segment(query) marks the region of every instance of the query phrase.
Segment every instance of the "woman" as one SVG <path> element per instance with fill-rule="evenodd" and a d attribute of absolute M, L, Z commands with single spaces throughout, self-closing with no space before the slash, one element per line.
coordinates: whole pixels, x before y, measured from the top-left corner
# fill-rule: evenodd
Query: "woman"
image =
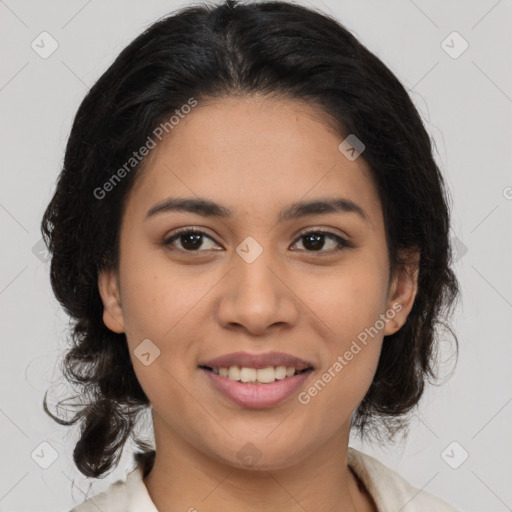
<path fill-rule="evenodd" d="M 85 476 L 99 478 L 115 466 L 141 412 L 151 406 L 156 450 L 140 439 L 135 468 L 122 480 L 72 510 L 79 511 L 235 510 L 270 511 L 455 511 L 441 499 L 413 487 L 405 479 L 370 456 L 348 446 L 350 431 L 386 442 L 407 429 L 407 415 L 418 403 L 428 376 L 435 376 L 436 326 L 455 304 L 459 286 L 450 266 L 449 213 L 443 179 L 433 159 L 430 140 L 412 102 L 394 75 L 338 22 L 319 12 L 285 2 L 242 4 L 229 0 L 219 6 L 192 6 L 156 22 L 130 44 L 90 90 L 77 112 L 55 194 L 45 213 L 41 228 L 52 257 L 51 280 L 56 297 L 74 320 L 73 344 L 64 361 L 65 376 L 80 388 L 85 403 L 69 423 L 52 416 L 62 424 L 82 423 L 81 436 L 72 457 Z"/>

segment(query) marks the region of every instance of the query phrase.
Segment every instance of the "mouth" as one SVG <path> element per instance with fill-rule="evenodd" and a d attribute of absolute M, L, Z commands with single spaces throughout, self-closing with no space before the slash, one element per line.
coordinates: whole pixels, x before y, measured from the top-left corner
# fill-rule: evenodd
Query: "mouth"
<path fill-rule="evenodd" d="M 289 379 L 296 376 L 313 371 L 312 365 L 302 369 L 301 370 L 291 366 L 287 367 L 283 365 L 275 366 L 270 366 L 263 368 L 241 367 L 237 365 L 226 367 L 211 367 L 200 364 L 199 368 L 229 380 L 250 385 L 267 385 L 279 381 Z"/>
<path fill-rule="evenodd" d="M 212 367 L 200 365 L 199 369 L 206 378 L 207 385 L 223 397 L 240 407 L 254 409 L 272 408 L 278 406 L 294 395 L 305 385 L 305 381 L 313 374 L 314 370 L 312 366 L 302 369 L 280 366 L 255 369 L 255 368 L 233 366 L 227 367 Z"/>

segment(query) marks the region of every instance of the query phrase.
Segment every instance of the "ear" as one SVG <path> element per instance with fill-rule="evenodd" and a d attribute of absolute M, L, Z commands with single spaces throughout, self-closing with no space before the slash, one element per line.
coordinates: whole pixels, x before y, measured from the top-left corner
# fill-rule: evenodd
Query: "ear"
<path fill-rule="evenodd" d="M 394 317 L 387 322 L 384 331 L 384 335 L 388 335 L 396 333 L 406 321 L 414 303 L 417 291 L 417 282 L 419 270 L 420 253 L 419 249 L 410 249 L 400 252 L 406 263 L 403 268 L 399 269 L 393 279 L 389 288 L 387 311 L 395 311 Z"/>
<path fill-rule="evenodd" d="M 98 278 L 98 288 L 104 308 L 103 313 L 103 320 L 105 325 L 112 331 L 118 333 L 124 333 L 124 321 L 120 296 L 118 278 L 117 273 L 113 270 L 108 270 L 106 271 L 100 271 Z"/>

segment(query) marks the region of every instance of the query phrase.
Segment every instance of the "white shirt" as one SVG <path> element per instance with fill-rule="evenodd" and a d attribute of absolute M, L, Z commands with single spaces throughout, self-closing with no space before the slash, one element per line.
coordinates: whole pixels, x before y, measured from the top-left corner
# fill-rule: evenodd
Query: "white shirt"
<path fill-rule="evenodd" d="M 414 487 L 396 472 L 372 457 L 351 447 L 348 447 L 348 464 L 363 483 L 376 504 L 378 512 L 460 512 L 455 508 L 433 495 Z M 127 475 L 125 480 L 118 480 L 103 492 L 91 498 L 74 508 L 70 512 L 125 512 L 159 512 L 152 500 L 143 481 L 143 471 L 140 464 Z"/>

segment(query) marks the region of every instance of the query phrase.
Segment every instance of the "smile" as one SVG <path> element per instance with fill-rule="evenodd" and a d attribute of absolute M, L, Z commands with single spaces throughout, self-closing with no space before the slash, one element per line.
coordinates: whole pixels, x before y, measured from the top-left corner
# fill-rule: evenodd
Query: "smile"
<path fill-rule="evenodd" d="M 259 369 L 247 367 L 241 367 L 234 365 L 235 366 L 215 368 L 203 367 L 207 370 L 233 381 L 240 381 L 244 383 L 267 384 L 275 382 L 277 380 L 283 380 L 307 371 L 312 368 L 309 368 L 299 370 L 293 367 L 279 366 L 275 367 L 271 366 L 265 368 Z"/>
<path fill-rule="evenodd" d="M 217 391 L 239 406 L 249 408 L 265 408 L 277 406 L 295 393 L 303 386 L 304 382 L 313 372 L 312 367 L 297 371 L 295 368 L 282 366 L 259 369 L 244 367 L 240 368 L 236 366 L 216 368 L 202 367 L 200 369 L 207 378 L 209 384 Z"/>

